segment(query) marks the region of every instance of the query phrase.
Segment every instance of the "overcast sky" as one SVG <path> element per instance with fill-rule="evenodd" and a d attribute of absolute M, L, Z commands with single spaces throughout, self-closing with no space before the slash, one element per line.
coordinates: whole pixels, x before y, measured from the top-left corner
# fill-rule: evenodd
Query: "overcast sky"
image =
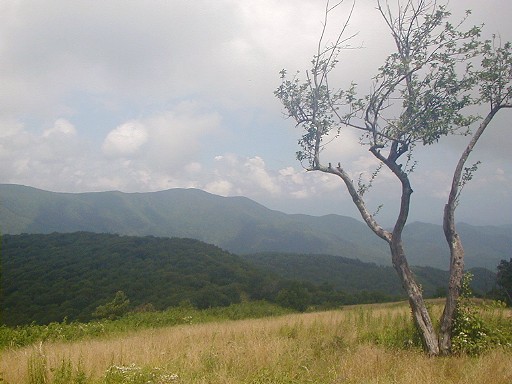
<path fill-rule="evenodd" d="M 320 215 L 332 213 L 358 217 L 345 188 L 336 177 L 306 172 L 294 158 L 300 133 L 283 115 L 281 105 L 272 92 L 280 85 L 279 71 L 284 68 L 292 71 L 308 69 L 321 29 L 325 2 L 318 0 L 204 0 L 130 1 L 52 0 L 43 1 L 4 0 L 0 1 L 0 183 L 16 183 L 58 192 L 80 192 L 118 190 L 125 192 L 147 192 L 179 187 L 198 188 L 224 196 L 243 195 L 280 212 Z M 457 220 L 475 224 L 512 223 L 512 198 L 511 111 L 502 111 L 478 146 L 472 160 L 484 163 L 462 196 Z M 418 166 L 412 177 L 414 193 L 410 220 L 440 223 L 453 166 L 466 138 L 454 138 L 417 152 Z M 365 48 L 343 52 L 335 78 L 341 83 L 357 82 L 363 95 L 368 89 L 370 80 L 393 44 L 375 8 L 375 0 L 358 0 L 349 32 L 360 32 L 352 42 Z M 450 6 L 457 16 L 467 7 L 473 10 L 469 24 L 486 23 L 484 36 L 499 33 L 503 40 L 512 40 L 512 2 L 508 0 L 452 0 Z M 370 174 L 376 165 L 359 145 L 356 134 L 348 130 L 327 151 L 327 157 L 340 162 L 357 178 L 360 173 Z M 387 226 L 396 214 L 397 182 L 384 173 L 368 197 L 370 207 L 385 206 L 378 217 Z M 350 8 L 346 6 L 333 15 L 329 25 L 332 37 Z"/>

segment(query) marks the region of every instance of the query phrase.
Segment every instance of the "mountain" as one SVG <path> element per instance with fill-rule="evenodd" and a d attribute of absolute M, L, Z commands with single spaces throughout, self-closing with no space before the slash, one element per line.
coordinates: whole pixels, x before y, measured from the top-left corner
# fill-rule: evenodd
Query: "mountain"
<path fill-rule="evenodd" d="M 177 189 L 148 193 L 99 192 L 93 193 L 55 193 L 17 185 L 0 185 L 0 226 L 2 233 L 10 234 L 88 231 L 100 233 L 112 233 L 143 236 L 148 235 L 172 237 L 193 238 L 215 245 L 235 253 L 249 253 L 270 251 L 332 254 L 384 263 L 388 260 L 385 244 L 375 247 L 373 235 L 364 224 L 352 218 L 332 215 L 320 218 L 304 215 L 289 215 L 268 209 L 252 200 L 242 197 L 221 197 L 197 189 Z"/>
<path fill-rule="evenodd" d="M 481 267 L 494 271 L 501 260 L 509 258 L 512 251 L 512 225 L 490 226 L 474 226 L 464 223 L 458 223 L 457 229 L 461 237 L 465 253 L 465 263 L 468 268 Z M 411 264 L 419 266 L 432 266 L 438 268 L 446 269 L 447 262 L 449 255 L 444 237 L 442 226 L 418 222 L 413 222 L 405 227 L 403 235 L 406 246 L 406 251 Z"/>
<path fill-rule="evenodd" d="M 197 239 L 220 247 L 234 253 L 243 254 L 274 252 L 309 254 L 328 254 L 386 265 L 390 264 L 389 252 L 386 244 L 372 233 L 364 223 L 353 218 L 337 215 L 330 215 L 319 217 L 297 214 L 293 215 L 271 210 L 245 197 L 220 197 L 197 189 L 173 189 L 159 192 L 139 193 L 106 192 L 84 193 L 56 193 L 18 185 L 0 184 L 0 230 L 5 234 L 67 232 L 84 231 L 139 236 L 185 237 Z M 478 227 L 461 223 L 459 227 L 466 251 L 466 262 L 468 267 L 483 267 L 494 271 L 501 259 L 509 257 L 512 240 L 512 226 L 500 226 Z M 422 223 L 412 223 L 405 228 L 404 240 L 410 264 L 447 269 L 449 257 L 441 226 Z"/>

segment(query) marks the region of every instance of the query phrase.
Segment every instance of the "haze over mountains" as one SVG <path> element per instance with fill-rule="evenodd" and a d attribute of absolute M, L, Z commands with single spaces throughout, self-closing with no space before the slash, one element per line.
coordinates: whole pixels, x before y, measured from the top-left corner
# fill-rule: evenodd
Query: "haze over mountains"
<path fill-rule="evenodd" d="M 327 254 L 384 264 L 390 264 L 387 245 L 373 234 L 364 223 L 353 218 L 337 215 L 330 215 L 319 217 L 297 214 L 291 215 L 271 210 L 245 197 L 223 197 L 192 189 L 176 189 L 147 193 L 100 192 L 90 193 L 56 193 L 18 185 L 0 184 L 0 230 L 5 234 L 68 232 L 84 231 L 142 236 L 146 235 L 193 238 L 216 245 L 233 253 L 244 254 L 267 252 L 281 252 L 305 254 Z M 483 267 L 494 271 L 500 260 L 510 257 L 512 241 L 512 225 L 494 226 L 475 226 L 460 223 L 458 227 L 465 246 L 467 268 Z M 417 222 L 408 225 L 403 233 L 410 264 L 434 267 L 447 270 L 448 266 L 448 253 L 441 226 Z"/>

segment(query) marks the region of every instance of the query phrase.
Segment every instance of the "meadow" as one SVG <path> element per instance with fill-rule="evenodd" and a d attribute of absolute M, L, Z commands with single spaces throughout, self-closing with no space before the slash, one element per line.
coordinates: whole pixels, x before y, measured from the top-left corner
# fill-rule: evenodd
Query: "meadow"
<path fill-rule="evenodd" d="M 114 331 L 116 322 L 112 322 L 105 331 L 95 335 L 85 333 L 74 339 L 70 337 L 33 339 L 31 343 L 3 347 L 0 363 L 1 382 L 10 384 L 69 383 L 142 383 L 146 384 L 183 383 L 435 383 L 479 383 L 508 384 L 512 382 L 512 347 L 508 346 L 495 347 L 476 356 L 462 354 L 449 357 L 430 358 L 423 353 L 410 318 L 409 308 L 406 303 L 351 306 L 329 311 L 305 313 L 285 313 L 260 303 L 259 311 L 236 307 L 215 313 L 206 311 L 180 312 L 181 319 L 173 324 L 162 320 L 152 323 L 148 320 L 156 314 L 147 314 L 147 324 L 121 319 L 119 324 L 125 324 Z M 511 322 L 511 310 L 502 308 L 490 311 L 486 314 L 492 321 Z M 438 315 L 443 307 L 438 303 L 432 303 L 431 311 Z M 79 327 L 69 323 L 68 327 Z"/>

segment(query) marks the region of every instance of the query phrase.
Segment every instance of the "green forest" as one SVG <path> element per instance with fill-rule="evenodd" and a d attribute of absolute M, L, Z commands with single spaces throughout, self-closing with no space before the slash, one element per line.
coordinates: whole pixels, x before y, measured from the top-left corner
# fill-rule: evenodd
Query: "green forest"
<path fill-rule="evenodd" d="M 350 293 L 369 291 L 382 293 L 389 296 L 401 297 L 403 290 L 392 266 L 383 266 L 354 259 L 330 255 L 287 254 L 283 253 L 261 253 L 250 255 L 243 255 L 243 259 L 259 267 L 274 272 L 284 279 L 305 281 L 312 283 L 328 283 L 334 288 Z M 412 268 L 421 285 L 426 297 L 442 296 L 449 277 L 449 272 L 437 268 L 416 266 Z M 494 289 L 496 284 L 496 274 L 484 268 L 472 268 L 468 270 L 474 275 L 471 288 L 478 295 L 482 295 Z"/>
<path fill-rule="evenodd" d="M 132 309 L 140 307 L 164 309 L 187 301 L 198 308 L 227 305 L 240 301 L 243 293 L 252 299 L 257 298 L 269 280 L 259 271 L 236 256 L 223 251 L 219 248 L 191 239 L 144 237 L 134 237 L 79 232 L 70 234 L 28 235 L 2 236 L 2 322 L 6 324 L 45 323 L 66 319 L 88 321 L 97 307 L 111 300 L 117 291 L 122 291 L 127 295 Z"/>
<path fill-rule="evenodd" d="M 225 251 L 218 247 L 194 239 L 125 236 L 84 232 L 69 233 L 6 235 L 2 236 L 1 321 L 5 325 L 40 324 L 65 321 L 89 321 L 100 315 L 98 310 L 113 302 L 119 292 L 123 293 L 125 311 L 151 311 L 186 305 L 199 309 L 227 306 L 245 301 L 264 300 L 301 311 L 310 308 L 330 308 L 350 304 L 388 301 L 404 298 L 393 268 L 335 256 L 280 254 L 274 253 L 239 256 Z M 429 268 L 417 268 L 416 272 L 427 294 L 433 296 L 441 293 L 446 280 L 446 272 Z M 495 275 L 488 270 L 474 270 L 476 290 L 485 293 L 495 285 Z"/>

